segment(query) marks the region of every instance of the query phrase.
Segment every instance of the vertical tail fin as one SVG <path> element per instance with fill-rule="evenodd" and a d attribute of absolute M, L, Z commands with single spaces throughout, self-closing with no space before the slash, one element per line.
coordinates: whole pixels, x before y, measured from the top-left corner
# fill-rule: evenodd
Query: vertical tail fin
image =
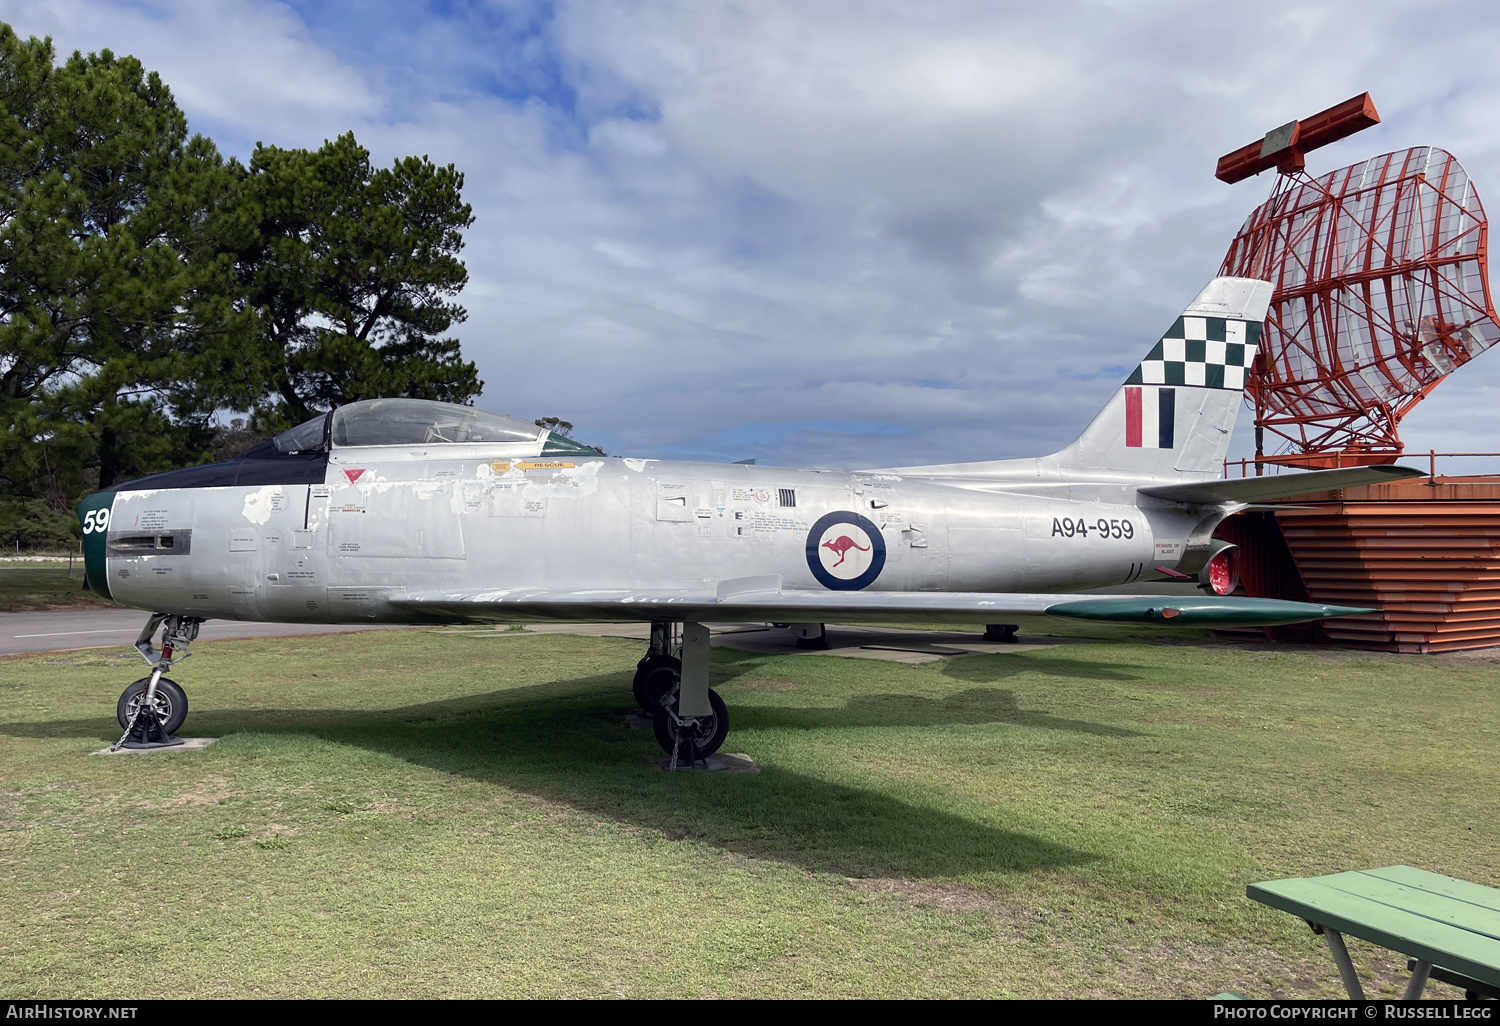
<path fill-rule="evenodd" d="M 1225 458 L 1246 381 L 1256 355 L 1272 291 L 1271 283 L 1255 279 L 1222 277 L 1210 282 L 1154 346 L 1080 437 L 1054 457 L 1062 467 L 1134 472 L 1145 478 L 1171 479 L 1180 473 L 1218 473 Z"/>

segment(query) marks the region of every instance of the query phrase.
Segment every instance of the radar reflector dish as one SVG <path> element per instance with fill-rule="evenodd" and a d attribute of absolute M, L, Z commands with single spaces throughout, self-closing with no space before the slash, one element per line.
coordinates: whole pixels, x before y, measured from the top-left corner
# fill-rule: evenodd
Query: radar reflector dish
<path fill-rule="evenodd" d="M 1314 178 L 1301 172 L 1279 176 L 1270 198 L 1252 213 L 1233 240 L 1219 274 L 1269 280 L 1275 286 L 1260 354 L 1246 387 L 1246 399 L 1256 407 L 1256 423 L 1279 447 L 1268 461 L 1312 467 L 1391 462 L 1403 451 L 1397 428 L 1402 418 L 1446 376 L 1497 342 L 1500 331 L 1489 292 L 1486 262 L 1487 223 L 1480 199 L 1466 172 L 1452 155 L 1436 147 L 1416 147 L 1378 156 Z"/>

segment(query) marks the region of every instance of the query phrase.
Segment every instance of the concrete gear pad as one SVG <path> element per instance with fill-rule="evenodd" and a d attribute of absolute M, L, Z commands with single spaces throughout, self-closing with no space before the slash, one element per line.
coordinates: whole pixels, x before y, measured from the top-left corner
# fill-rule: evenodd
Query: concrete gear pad
<path fill-rule="evenodd" d="M 140 755 L 157 753 L 172 752 L 194 751 L 201 750 L 216 742 L 220 738 L 179 738 L 181 744 L 156 748 L 140 749 L 121 748 L 117 750 L 108 747 L 91 753 L 93 755 Z"/>
<path fill-rule="evenodd" d="M 678 772 L 709 772 L 722 770 L 734 773 L 759 773 L 759 766 L 745 753 L 718 753 L 707 757 L 700 765 L 690 767 L 684 764 L 678 767 Z M 663 754 L 649 756 L 652 765 L 664 770 L 669 770 L 671 762 L 670 756 Z"/>

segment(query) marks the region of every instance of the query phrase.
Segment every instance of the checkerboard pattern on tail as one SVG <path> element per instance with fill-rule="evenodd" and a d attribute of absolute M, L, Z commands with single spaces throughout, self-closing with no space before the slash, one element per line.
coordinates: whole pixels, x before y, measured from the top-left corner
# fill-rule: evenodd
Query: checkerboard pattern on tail
<path fill-rule="evenodd" d="M 1059 467 L 1091 473 L 1101 468 L 1138 475 L 1141 481 L 1181 481 L 1184 475 L 1221 475 L 1223 462 L 1261 338 L 1261 329 L 1273 289 L 1271 282 L 1255 279 L 1223 277 L 1212 280 L 1183 310 L 1169 329 L 1147 344 L 1151 349 L 1076 441 L 1055 455 Z"/>
<path fill-rule="evenodd" d="M 1126 381 L 1126 385 L 1153 385 L 1186 386 L 1233 390 L 1242 390 L 1257 351 L 1262 327 L 1261 323 L 1242 320 L 1185 315 L 1178 318 Z"/>

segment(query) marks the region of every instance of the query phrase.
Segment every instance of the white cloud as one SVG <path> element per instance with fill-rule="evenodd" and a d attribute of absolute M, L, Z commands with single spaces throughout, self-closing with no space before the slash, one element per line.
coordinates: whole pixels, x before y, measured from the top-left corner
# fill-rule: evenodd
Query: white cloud
<path fill-rule="evenodd" d="M 1217 267 L 1234 230 L 1271 184 L 1264 177 L 1229 189 L 1211 178 L 1216 157 L 1280 124 L 1370 88 L 1387 123 L 1311 156 L 1315 171 L 1423 141 L 1453 149 L 1485 190 L 1500 189 L 1500 148 L 1489 113 L 1500 99 L 1500 19 L 1488 5 L 1062 3 L 1018 9 L 991 3 L 647 3 L 607 0 L 541 5 L 472 7 L 446 21 L 398 5 L 310 22 L 281 4 L 242 0 L 170 8 L 59 0 L 42 9 L 0 1 L 0 14 L 24 32 L 52 32 L 62 49 L 113 46 L 162 71 L 195 123 L 233 147 L 249 139 L 304 146 L 351 127 L 382 161 L 414 151 L 463 168 L 478 221 L 468 236 L 470 321 L 458 332 L 488 383 L 483 405 L 524 416 L 562 415 L 612 451 L 792 462 L 893 464 L 1024 454 L 1067 442 L 1117 384 L 1101 367 L 1128 368 Z M 1411 445 L 1491 449 L 1488 355 L 1455 376 L 1408 422 Z"/>
<path fill-rule="evenodd" d="M 82 0 L 47 0 L 46 4 L 0 0 L 0 17 L 24 34 L 52 36 L 61 58 L 73 50 L 90 52 L 105 48 L 141 57 L 149 69 L 159 71 L 199 131 L 210 121 L 216 135 L 226 130 L 238 136 L 231 144 L 273 134 L 290 144 L 314 144 L 340 132 L 352 122 L 379 114 L 381 104 L 356 70 L 344 66 L 312 41 L 300 18 L 286 5 L 255 0 L 200 0 L 111 4 Z"/>

